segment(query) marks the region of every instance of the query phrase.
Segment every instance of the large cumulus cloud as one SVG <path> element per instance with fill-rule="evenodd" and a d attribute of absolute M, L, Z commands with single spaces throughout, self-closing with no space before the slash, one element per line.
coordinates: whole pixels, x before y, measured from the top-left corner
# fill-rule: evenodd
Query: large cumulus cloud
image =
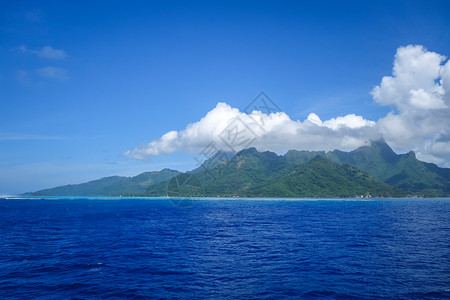
<path fill-rule="evenodd" d="M 377 127 L 384 138 L 394 147 L 405 150 L 412 149 L 424 160 L 439 163 L 443 163 L 450 155 L 450 140 L 448 136 L 450 132 L 450 64 L 444 56 L 427 50 L 422 46 L 410 46 L 398 48 L 395 58 L 392 76 L 384 76 L 380 85 L 372 89 L 372 95 L 375 101 L 382 105 L 390 105 L 393 109 L 388 115 L 378 120 Z"/>
<path fill-rule="evenodd" d="M 197 153 L 212 142 L 219 149 L 238 151 L 249 146 L 254 146 L 260 150 L 269 150 L 280 152 L 289 149 L 326 150 L 355 148 L 365 144 L 372 140 L 383 138 L 393 147 L 400 150 L 414 150 L 422 160 L 444 164 L 450 155 L 450 62 L 445 63 L 446 57 L 430 51 L 419 45 L 415 46 L 411 45 L 397 49 L 392 75 L 383 77 L 380 84 L 371 91 L 373 98 L 379 105 L 392 107 L 391 112 L 376 121 L 367 120 L 362 116 L 351 114 L 322 121 L 317 114 L 312 113 L 304 120 L 293 120 L 283 112 L 271 113 L 255 110 L 250 113 L 245 113 L 224 103 L 219 103 L 199 121 L 188 125 L 182 131 L 170 131 L 157 139 L 128 151 L 124 155 L 137 159 L 143 159 L 153 156 L 168 154 L 179 151 Z M 242 143 L 236 143 L 236 135 L 232 144 L 229 140 L 234 128 L 242 134 Z"/>
<path fill-rule="evenodd" d="M 126 152 L 127 156 L 137 159 L 144 159 L 151 156 L 168 154 L 177 151 L 184 151 L 194 153 L 200 151 L 211 142 L 219 149 L 237 151 L 249 146 L 254 146 L 261 150 L 281 151 L 294 148 L 301 149 L 330 150 L 335 149 L 337 145 L 341 148 L 352 148 L 360 146 L 372 138 L 378 137 L 375 127 L 375 122 L 366 120 L 362 117 L 353 114 L 328 120 L 323 122 L 316 114 L 311 113 L 305 121 L 291 120 L 289 116 L 283 112 L 267 114 L 256 110 L 249 114 L 241 112 L 225 103 L 218 103 L 216 107 L 209 112 L 199 121 L 188 125 L 183 131 L 171 131 L 159 138 L 147 144 Z M 237 132 L 242 139 L 242 144 L 233 135 Z"/>

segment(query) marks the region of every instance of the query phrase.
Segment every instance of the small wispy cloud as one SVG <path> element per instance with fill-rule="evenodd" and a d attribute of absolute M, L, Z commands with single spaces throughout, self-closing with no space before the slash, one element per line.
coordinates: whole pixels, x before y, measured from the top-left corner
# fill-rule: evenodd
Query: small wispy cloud
<path fill-rule="evenodd" d="M 25 19 L 30 22 L 34 22 L 37 23 L 41 22 L 44 18 L 44 14 L 42 10 L 40 9 L 33 9 L 35 10 L 27 11 L 25 14 Z"/>
<path fill-rule="evenodd" d="M 14 49 L 20 52 L 25 53 L 33 54 L 39 57 L 47 59 L 59 60 L 63 60 L 68 58 L 68 57 L 67 53 L 63 50 L 59 49 L 56 49 L 50 46 L 46 46 L 36 49 L 31 49 L 27 47 L 29 46 L 23 45 L 22 45 Z"/>
<path fill-rule="evenodd" d="M 68 138 L 60 136 L 52 136 L 40 135 L 20 134 L 12 134 L 0 133 L 0 141 L 16 141 L 45 140 L 67 140 Z"/>
<path fill-rule="evenodd" d="M 38 52 L 38 54 L 40 57 L 52 59 L 65 59 L 68 57 L 66 53 L 62 50 L 58 49 L 55 49 L 49 46 L 43 46 Z"/>
<path fill-rule="evenodd" d="M 36 70 L 36 74 L 37 74 L 42 77 L 46 78 L 55 79 L 60 81 L 64 81 L 68 79 L 68 75 L 66 70 L 62 68 L 58 67 L 50 66 L 46 66 L 48 67 L 41 68 Z"/>
<path fill-rule="evenodd" d="M 28 85 L 31 83 L 31 80 L 29 72 L 25 70 L 16 70 L 15 73 L 15 77 L 17 81 L 21 83 L 21 84 Z"/>

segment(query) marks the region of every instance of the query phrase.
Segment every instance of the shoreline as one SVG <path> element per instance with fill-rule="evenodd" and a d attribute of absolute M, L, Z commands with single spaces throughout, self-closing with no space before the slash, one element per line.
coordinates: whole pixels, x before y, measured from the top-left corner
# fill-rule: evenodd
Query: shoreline
<path fill-rule="evenodd" d="M 415 200 L 413 199 L 422 200 L 435 199 L 450 200 L 450 197 L 373 197 L 369 198 L 349 197 L 344 198 L 336 197 L 325 197 L 321 198 L 305 197 L 296 198 L 268 197 L 148 197 L 132 196 L 128 197 L 120 196 L 34 196 L 12 195 L 0 195 L 0 200 L 75 200 L 79 200 L 83 199 L 88 200 L 169 200 L 173 199 L 197 201 L 207 201 L 222 200 L 231 201 L 235 200 L 254 201 L 364 201 L 387 200 Z"/>

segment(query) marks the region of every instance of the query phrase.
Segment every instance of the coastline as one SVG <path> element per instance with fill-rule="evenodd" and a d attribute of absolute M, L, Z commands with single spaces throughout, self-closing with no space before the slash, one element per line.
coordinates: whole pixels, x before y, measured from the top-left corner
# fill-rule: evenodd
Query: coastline
<path fill-rule="evenodd" d="M 435 199 L 450 200 L 450 197 L 373 197 L 369 198 L 349 197 L 344 198 L 334 197 L 316 198 L 310 197 L 295 198 L 267 197 L 149 197 L 131 196 L 127 197 L 119 196 L 34 196 L 12 195 L 0 195 L 0 200 L 36 200 L 40 199 L 45 200 L 78 200 L 82 199 L 89 200 L 173 200 L 180 200 L 205 201 L 212 201 L 216 200 L 227 201 L 241 200 L 248 201 L 367 201 L 390 200 L 426 200 Z"/>

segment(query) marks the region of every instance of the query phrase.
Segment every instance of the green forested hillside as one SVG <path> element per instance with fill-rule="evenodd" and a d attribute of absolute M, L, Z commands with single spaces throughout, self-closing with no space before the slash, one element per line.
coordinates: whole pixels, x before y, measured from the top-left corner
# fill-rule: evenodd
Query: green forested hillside
<path fill-rule="evenodd" d="M 168 180 L 181 172 L 178 171 L 165 169 L 160 171 L 146 172 L 140 174 L 134 177 L 129 177 L 111 176 L 81 184 L 67 185 L 49 189 L 41 190 L 31 194 L 35 196 L 122 196 L 140 195 L 145 192 L 150 186 Z"/>
<path fill-rule="evenodd" d="M 376 179 L 367 173 L 349 165 L 332 162 L 318 155 L 306 163 L 300 164 L 292 164 L 283 156 L 279 156 L 271 152 L 258 152 L 253 148 L 239 152 L 232 160 L 223 163 L 217 167 L 214 178 L 209 172 L 201 172 L 190 174 L 190 178 L 186 173 L 179 182 L 194 186 L 197 193 L 210 197 L 355 197 L 359 196 L 396 197 L 406 196 L 407 192 L 389 185 Z M 161 196 L 164 192 L 162 184 L 149 188 L 146 194 L 150 196 Z M 180 187 L 177 196 L 189 196 L 190 190 L 186 188 Z M 169 183 L 169 193 L 175 190 Z"/>
<path fill-rule="evenodd" d="M 199 196 L 248 197 L 352 197 L 364 195 L 390 197 L 417 196 L 433 197 L 450 196 L 450 170 L 417 160 L 414 153 L 396 154 L 384 141 L 376 141 L 369 145 L 358 148 L 350 152 L 336 150 L 328 152 L 320 151 L 304 151 L 290 150 L 284 155 L 278 155 L 272 152 L 259 152 L 254 148 L 245 149 L 235 155 L 230 153 L 220 152 L 192 171 L 184 173 L 167 169 L 157 172 L 146 172 L 134 177 L 108 177 L 78 185 L 68 185 L 36 192 L 32 195 L 71 196 L 182 196 L 195 195 Z"/>
<path fill-rule="evenodd" d="M 446 196 L 450 196 L 450 169 L 440 168 L 434 164 L 424 162 L 417 160 L 413 151 L 405 154 L 397 154 L 390 148 L 388 144 L 382 141 L 374 141 L 369 145 L 358 148 L 350 152 L 346 152 L 335 150 L 327 153 L 323 152 L 312 152 L 291 150 L 285 155 L 291 163 L 303 163 L 309 160 L 314 154 L 322 156 L 332 161 L 342 163 L 346 163 L 364 171 L 370 174 L 376 178 L 390 185 L 406 190 L 412 195 L 433 197 Z"/>
<path fill-rule="evenodd" d="M 332 162 L 320 156 L 316 157 L 287 174 L 278 178 L 272 182 L 255 190 L 254 194 L 259 196 L 286 197 L 354 197 L 361 196 L 384 197 L 400 197 L 408 195 L 405 191 L 391 186 L 376 179 L 367 173 L 347 164 L 340 164 Z"/>

